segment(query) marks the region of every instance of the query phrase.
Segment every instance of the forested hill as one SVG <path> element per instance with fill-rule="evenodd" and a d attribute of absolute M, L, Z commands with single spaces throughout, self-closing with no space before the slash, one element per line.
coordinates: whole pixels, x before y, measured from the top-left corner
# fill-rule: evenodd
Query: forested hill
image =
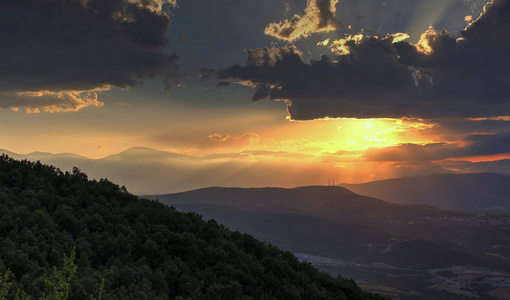
<path fill-rule="evenodd" d="M 91 181 L 77 169 L 70 173 L 64 173 L 53 167 L 25 161 L 18 161 L 0 155 L 0 299 L 242 299 L 383 299 L 378 296 L 363 292 L 353 281 L 329 276 L 307 264 L 299 262 L 291 253 L 282 251 L 273 246 L 260 242 L 250 236 L 230 231 L 213 221 L 204 222 L 199 215 L 181 213 L 158 202 L 140 199 L 107 180 Z"/>

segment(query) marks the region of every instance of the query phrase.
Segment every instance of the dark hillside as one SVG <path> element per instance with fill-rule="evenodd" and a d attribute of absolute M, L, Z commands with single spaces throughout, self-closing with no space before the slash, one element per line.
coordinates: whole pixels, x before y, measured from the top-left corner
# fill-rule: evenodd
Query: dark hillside
<path fill-rule="evenodd" d="M 227 206 L 234 207 L 242 210 L 257 211 L 287 212 L 302 213 L 337 220 L 349 221 L 362 219 L 375 220 L 386 219 L 393 216 L 407 216 L 411 218 L 444 214 L 440 210 L 433 207 L 422 205 L 402 205 L 386 202 L 375 198 L 359 195 L 342 187 L 309 186 L 290 189 L 278 188 L 207 188 L 180 193 L 166 195 L 148 196 L 152 198 L 157 199 L 168 205 L 187 204 L 201 204 Z"/>
<path fill-rule="evenodd" d="M 204 222 L 198 214 L 179 212 L 155 201 L 139 199 L 107 180 L 91 181 L 77 169 L 70 173 L 37 163 L 14 160 L 2 155 L 0 161 L 0 282 L 0 299 L 6 290 L 5 299 L 14 299 L 17 294 L 25 298 L 40 299 L 44 296 L 53 299 L 90 299 L 94 297 L 108 299 L 383 299 L 359 289 L 353 281 L 332 277 L 304 263 L 300 263 L 292 254 L 256 240 L 251 236 L 231 231 L 213 221 Z"/>

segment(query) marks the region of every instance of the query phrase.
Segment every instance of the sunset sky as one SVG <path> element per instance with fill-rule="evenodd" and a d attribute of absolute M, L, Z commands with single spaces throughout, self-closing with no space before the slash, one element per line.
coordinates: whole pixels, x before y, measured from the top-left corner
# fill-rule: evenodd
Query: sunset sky
<path fill-rule="evenodd" d="M 94 159 L 104 158 L 134 147 L 143 147 L 203 158 L 220 158 L 224 161 L 248 160 L 254 163 L 279 162 L 281 168 L 304 166 L 328 170 L 322 178 L 301 177 L 294 185 L 322 182 L 333 176 L 339 182 L 357 182 L 427 173 L 505 171 L 510 154 L 510 0 L 213 0 L 111 0 L 27 1 L 6 0 L 0 4 L 1 57 L 0 66 L 0 148 L 19 154 L 34 152 L 72 153 Z"/>

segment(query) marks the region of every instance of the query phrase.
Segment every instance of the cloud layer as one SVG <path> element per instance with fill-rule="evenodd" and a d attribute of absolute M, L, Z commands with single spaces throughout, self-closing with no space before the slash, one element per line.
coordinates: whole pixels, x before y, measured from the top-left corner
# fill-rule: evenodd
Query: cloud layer
<path fill-rule="evenodd" d="M 49 91 L 27 92 L 6 92 L 0 93 L 0 108 L 6 108 L 16 111 L 23 110 L 27 113 L 54 112 L 64 112 L 75 111 L 90 106 L 100 107 L 104 104 L 98 100 L 97 92 L 104 89 L 95 89 L 97 90 L 83 91 L 69 91 L 53 92 Z"/>
<path fill-rule="evenodd" d="M 237 136 L 233 136 L 227 133 L 221 134 L 215 133 L 208 136 L 208 138 L 204 140 L 200 143 L 198 147 L 200 150 L 213 149 L 230 149 L 232 148 L 237 149 L 246 147 L 252 145 L 256 144 L 259 140 L 259 136 L 254 133 L 245 133 L 241 135 Z"/>
<path fill-rule="evenodd" d="M 338 53 L 331 58 L 323 56 L 318 60 L 304 61 L 300 52 L 295 47 L 249 49 L 246 64 L 232 66 L 219 72 L 218 77 L 226 82 L 241 81 L 255 87 L 254 101 L 269 99 L 288 102 L 288 112 L 293 119 L 305 120 L 329 117 L 354 117 L 359 118 L 394 117 L 414 117 L 432 119 L 454 117 L 492 117 L 510 111 L 510 76 L 508 72 L 510 65 L 510 14 L 510 1 L 495 0 L 488 4 L 480 17 L 461 32 L 461 38 L 455 39 L 445 31 L 431 28 L 424 33 L 416 45 L 405 41 L 405 34 L 395 34 L 384 37 L 372 36 L 354 36 L 332 43 Z"/>
<path fill-rule="evenodd" d="M 265 30 L 265 34 L 273 37 L 279 39 L 289 42 L 305 37 L 307 37 L 314 33 L 331 31 L 336 30 L 342 27 L 342 24 L 335 18 L 336 12 L 336 6 L 340 0 L 308 0 L 304 15 L 295 15 L 291 18 L 278 23 L 272 23 L 267 26 Z"/>
<path fill-rule="evenodd" d="M 434 161 L 457 158 L 483 156 L 510 153 L 510 132 L 495 134 L 482 134 L 472 135 L 467 137 L 461 141 L 446 143 L 435 143 L 423 145 L 413 144 L 405 144 L 393 147 L 377 149 L 369 149 L 364 153 L 363 158 L 368 161 L 409 161 L 413 162 L 420 161 Z"/>
<path fill-rule="evenodd" d="M 66 1 L 8 0 L 0 3 L 0 32 L 4 46 L 0 48 L 0 107 L 33 111 L 66 111 L 75 110 L 91 105 L 100 106 L 96 92 L 113 87 L 128 88 L 137 85 L 145 78 L 163 77 L 167 88 L 175 84 L 177 75 L 176 56 L 165 54 L 162 50 L 169 44 L 165 35 L 171 24 L 169 16 L 165 11 L 167 5 L 174 5 L 175 1 L 161 0 L 71 0 Z"/>

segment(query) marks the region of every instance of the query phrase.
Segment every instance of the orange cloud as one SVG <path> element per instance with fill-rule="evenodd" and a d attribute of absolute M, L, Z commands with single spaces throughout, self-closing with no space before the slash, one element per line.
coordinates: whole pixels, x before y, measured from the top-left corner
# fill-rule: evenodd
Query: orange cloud
<path fill-rule="evenodd" d="M 347 55 L 351 53 L 350 48 L 354 45 L 359 45 L 368 39 L 373 39 L 385 41 L 390 39 L 392 44 L 405 41 L 411 37 L 406 33 L 399 33 L 389 34 L 384 37 L 380 38 L 379 36 L 367 36 L 361 33 L 354 35 L 349 35 L 344 38 L 332 41 L 330 47 L 332 52 L 339 55 Z M 318 44 L 319 45 L 327 46 L 329 43 L 329 39 L 325 41 Z"/>
<path fill-rule="evenodd" d="M 417 50 L 422 53 L 428 55 L 432 54 L 434 51 L 431 45 L 433 43 L 439 38 L 447 36 L 447 34 L 445 30 L 437 30 L 432 27 L 429 27 L 421 36 L 419 42 L 415 45 Z"/>
<path fill-rule="evenodd" d="M 359 44 L 364 39 L 364 35 L 362 34 L 357 34 L 355 35 L 350 35 L 342 39 L 340 39 L 333 41 L 331 47 L 331 51 L 337 54 L 342 55 L 346 55 L 350 54 L 350 50 L 348 44 L 351 42 L 355 44 Z"/>
<path fill-rule="evenodd" d="M 333 31 L 344 26 L 339 21 L 335 19 L 336 11 L 336 6 L 339 0 L 308 0 L 304 15 L 295 15 L 290 19 L 285 20 L 279 23 L 272 23 L 267 26 L 264 34 L 289 42 L 305 37 L 307 37 L 314 33 Z"/>
<path fill-rule="evenodd" d="M 208 138 L 201 142 L 198 147 L 200 149 L 222 149 L 229 148 L 227 149 L 236 148 L 244 148 L 253 145 L 257 144 L 259 140 L 259 136 L 254 133 L 246 133 L 239 136 L 232 136 L 227 133 L 221 134 L 215 133 L 208 136 Z"/>
<path fill-rule="evenodd" d="M 2 100 L 0 108 L 1 107 L 17 111 L 23 110 L 27 113 L 33 113 L 48 112 L 52 113 L 59 112 L 66 112 L 77 111 L 83 108 L 91 106 L 100 107 L 105 103 L 98 101 L 98 97 L 97 92 L 108 90 L 110 87 L 106 87 L 92 90 L 78 91 L 57 91 L 59 92 L 49 91 L 22 92 L 0 93 L 0 97 Z"/>
<path fill-rule="evenodd" d="M 129 0 L 129 2 L 136 4 L 143 8 L 146 8 L 154 12 L 160 12 L 162 11 L 165 4 L 167 4 L 171 6 L 176 7 L 178 6 L 177 1 L 178 0 L 153 0 L 149 1 L 143 0 Z M 88 2 L 88 0 L 84 1 Z"/>

